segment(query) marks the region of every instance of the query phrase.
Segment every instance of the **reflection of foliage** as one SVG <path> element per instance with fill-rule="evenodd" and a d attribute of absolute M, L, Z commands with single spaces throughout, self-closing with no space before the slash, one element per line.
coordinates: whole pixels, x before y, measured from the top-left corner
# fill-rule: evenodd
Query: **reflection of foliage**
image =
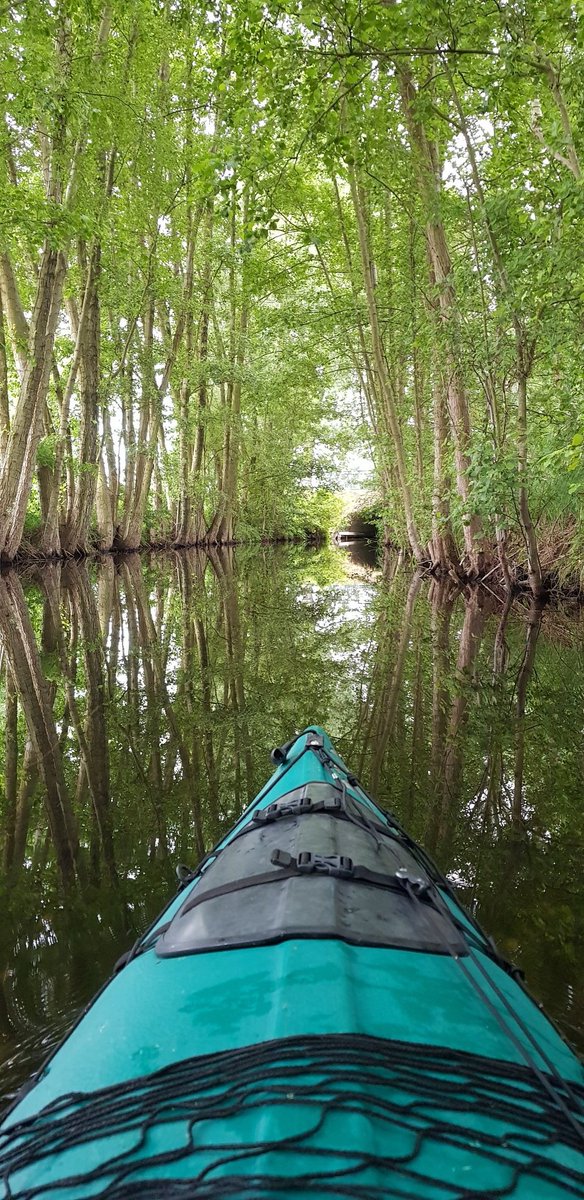
<path fill-rule="evenodd" d="M 506 648 L 497 668 L 496 641 L 499 615 L 483 613 L 483 633 L 465 645 L 464 632 L 476 620 L 468 604 L 436 593 L 434 605 L 421 592 L 408 629 L 405 621 L 408 580 L 398 576 L 378 592 L 370 655 L 364 666 L 365 688 L 360 718 L 345 751 L 352 763 L 361 751 L 360 774 L 365 781 L 377 775 L 376 790 L 382 802 L 396 810 L 412 832 L 432 850 L 441 867 L 466 886 L 462 894 L 510 956 L 518 958 L 548 1008 L 568 1027 L 571 1036 L 584 1041 L 584 979 L 577 950 L 584 932 L 584 908 L 581 884 L 580 848 L 584 841 L 581 732 L 583 701 L 581 638 L 568 622 L 546 614 L 526 687 L 524 711 L 520 711 L 518 696 L 530 635 L 530 625 L 520 610 L 510 616 L 504 633 Z M 395 696 L 392 692 L 401 643 L 405 636 L 406 650 Z M 521 792 L 518 788 L 519 746 L 523 745 Z"/>
<path fill-rule="evenodd" d="M 306 722 L 321 721 L 364 781 L 434 853 L 443 869 L 465 885 L 464 895 L 510 955 L 518 957 L 549 1009 L 570 1025 L 582 1023 L 584 981 L 576 948 L 583 931 L 579 846 L 583 843 L 581 720 L 584 686 L 579 631 L 571 620 L 547 611 L 535 645 L 533 619 L 518 608 L 496 640 L 500 614 L 407 577 L 397 560 L 387 560 L 382 582 L 351 577 L 346 555 L 329 544 L 309 551 L 298 545 L 219 555 L 170 555 L 149 560 L 131 557 L 87 570 L 51 568 L 25 589 L 39 665 L 47 687 L 66 791 L 79 836 L 78 884 L 69 888 L 65 906 L 55 846 L 47 824 L 44 774 L 25 755 L 24 697 L 17 691 L 17 791 L 11 781 L 9 721 L 0 744 L 1 823 L 6 848 L 17 818 L 26 830 L 5 872 L 2 957 L 8 968 L 0 998 L 0 1027 L 9 1055 L 31 1021 L 42 1026 L 7 1079 L 22 1077 L 39 1058 L 42 1035 L 92 992 L 120 952 L 160 907 L 171 890 L 176 861 L 193 862 L 228 827 L 267 776 L 269 748 Z M 107 863 L 107 839 L 96 816 L 96 800 L 112 819 L 115 880 Z M 5 714 L 10 707 L 5 660 L 0 677 L 0 704 Z M 517 784 L 520 745 L 524 745 L 521 789 Z M 535 661 L 525 658 L 531 636 Z"/>

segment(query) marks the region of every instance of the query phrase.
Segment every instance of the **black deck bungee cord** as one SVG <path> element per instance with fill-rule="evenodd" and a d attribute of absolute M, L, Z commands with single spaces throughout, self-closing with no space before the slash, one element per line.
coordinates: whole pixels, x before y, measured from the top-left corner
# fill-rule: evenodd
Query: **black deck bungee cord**
<path fill-rule="evenodd" d="M 544 1089 L 535 1084 L 531 1070 L 518 1064 L 497 1062 L 464 1052 L 356 1035 L 315 1035 L 261 1043 L 257 1046 L 186 1060 L 151 1075 L 90 1094 L 63 1097 L 38 1115 L 18 1123 L 0 1139 L 0 1175 L 12 1200 L 29 1200 L 81 1187 L 91 1187 L 90 1194 L 115 1200 L 136 1195 L 179 1197 L 190 1187 L 192 1195 L 213 1197 L 245 1195 L 239 1188 L 251 1184 L 246 1175 L 208 1179 L 213 1172 L 265 1154 L 294 1154 L 296 1181 L 255 1173 L 251 1187 L 260 1195 L 276 1188 L 314 1194 L 379 1198 L 442 1193 L 446 1200 L 512 1196 L 518 1182 L 527 1175 L 562 1188 L 562 1195 L 584 1197 L 584 1175 L 543 1155 L 545 1148 L 577 1150 L 577 1140 Z M 197 1128 L 212 1120 L 236 1121 L 242 1113 L 292 1104 L 315 1109 L 314 1120 L 307 1117 L 302 1131 L 277 1140 L 235 1148 L 231 1142 L 204 1146 Z M 323 1128 L 328 1115 L 366 1114 L 373 1124 L 389 1125 L 410 1141 L 403 1154 L 388 1156 L 363 1150 L 301 1144 Z M 109 1135 L 137 1134 L 128 1148 L 91 1171 L 19 1189 L 10 1186 L 17 1172 L 48 1159 Z M 510 1173 L 509 1183 L 488 1192 L 453 1184 L 418 1170 L 414 1165 L 427 1140 L 470 1157 L 475 1166 L 486 1160 Z M 188 1140 L 181 1134 L 181 1146 L 138 1160 L 134 1156 L 147 1149 L 148 1133 L 168 1123 L 187 1127 Z M 372 1168 L 387 1175 L 388 1189 L 351 1178 Z M 474 1113 L 489 1117 L 490 1132 L 457 1122 L 458 1115 Z M 188 1180 L 170 1180 L 163 1170 L 183 1160 L 189 1171 Z M 319 1172 L 306 1170 L 308 1161 L 332 1157 L 342 1162 L 334 1171 L 324 1164 Z M 399 1178 L 434 1192 L 400 1190 Z M 145 1170 L 159 1172 L 157 1180 L 130 1179 Z M 428 1111 L 438 1105 L 446 1108 L 446 1120 Z M 197 1172 L 195 1160 L 202 1155 L 208 1159 Z M 102 1181 L 106 1190 L 95 1191 L 93 1184 Z"/>

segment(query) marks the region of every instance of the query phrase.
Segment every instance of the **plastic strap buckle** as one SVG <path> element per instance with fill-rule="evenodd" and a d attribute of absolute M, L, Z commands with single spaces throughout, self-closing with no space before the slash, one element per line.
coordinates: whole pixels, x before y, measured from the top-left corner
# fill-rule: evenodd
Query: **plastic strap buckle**
<path fill-rule="evenodd" d="M 308 796 L 302 799 L 290 801 L 283 803 L 276 801 L 271 804 L 264 809 L 257 810 L 253 816 L 254 822 L 263 824 L 273 822 L 283 817 L 308 814 L 313 811 L 313 802 Z"/>
<path fill-rule="evenodd" d="M 271 855 L 271 861 L 274 865 L 285 868 L 290 867 L 293 863 L 295 866 L 295 860 L 288 852 L 278 849 L 274 849 Z"/>
<path fill-rule="evenodd" d="M 330 811 L 338 811 L 343 808 L 341 798 L 338 794 L 332 796 L 328 795 L 323 802 L 323 809 L 325 812 Z"/>
<path fill-rule="evenodd" d="M 354 865 L 351 857 L 340 855 L 324 856 L 307 851 L 300 852 L 296 859 L 287 852 L 276 848 L 271 855 L 271 861 L 274 865 L 287 869 L 291 869 L 292 873 L 307 874 L 317 873 L 343 878 L 352 878 L 354 873 Z"/>
<path fill-rule="evenodd" d="M 352 859 L 348 856 L 340 855 L 325 856 L 307 851 L 303 851 L 298 856 L 296 864 L 298 870 L 302 873 L 319 873 L 344 878 L 351 878 L 354 870 Z"/>
<path fill-rule="evenodd" d="M 342 808 L 342 803 L 339 795 L 335 794 L 326 796 L 324 800 L 314 799 L 309 796 L 292 800 L 281 799 L 273 802 L 264 809 L 256 810 L 252 819 L 257 824 L 264 824 L 271 823 L 283 817 L 308 815 L 320 812 L 339 812 Z"/>

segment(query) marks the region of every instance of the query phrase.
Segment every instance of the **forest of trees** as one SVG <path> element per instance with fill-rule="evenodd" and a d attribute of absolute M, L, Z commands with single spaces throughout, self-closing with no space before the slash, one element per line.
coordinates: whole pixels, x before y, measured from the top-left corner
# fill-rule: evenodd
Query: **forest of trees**
<path fill-rule="evenodd" d="M 584 336 L 582 23 L 569 0 L 278 0 L 207 0 L 30 0 L 5 6 L 0 22 L 0 54 L 4 117 L 0 130 L 0 557 L 72 555 L 153 544 L 193 545 L 287 536 L 326 525 L 338 463 L 351 445 L 372 452 L 384 539 L 409 548 L 416 562 L 468 578 L 493 574 L 540 597 L 551 581 L 578 580 L 583 557 L 584 415 L 581 344 Z"/>

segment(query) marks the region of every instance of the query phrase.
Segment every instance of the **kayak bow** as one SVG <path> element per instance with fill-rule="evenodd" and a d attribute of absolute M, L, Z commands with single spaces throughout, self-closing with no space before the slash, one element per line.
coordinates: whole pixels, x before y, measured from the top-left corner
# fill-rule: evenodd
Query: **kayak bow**
<path fill-rule="evenodd" d="M 377 806 L 346 767 L 323 730 L 312 726 L 273 754 L 277 770 L 226 837 L 192 874 L 183 872 L 181 891 L 127 955 L 112 978 L 15 1104 L 0 1130 L 0 1195 L 12 1200 L 141 1197 L 291 1197 L 295 1195 L 432 1199 L 511 1196 L 531 1200 L 584 1196 L 584 1072 L 578 1059 L 429 859 L 393 816 Z"/>

